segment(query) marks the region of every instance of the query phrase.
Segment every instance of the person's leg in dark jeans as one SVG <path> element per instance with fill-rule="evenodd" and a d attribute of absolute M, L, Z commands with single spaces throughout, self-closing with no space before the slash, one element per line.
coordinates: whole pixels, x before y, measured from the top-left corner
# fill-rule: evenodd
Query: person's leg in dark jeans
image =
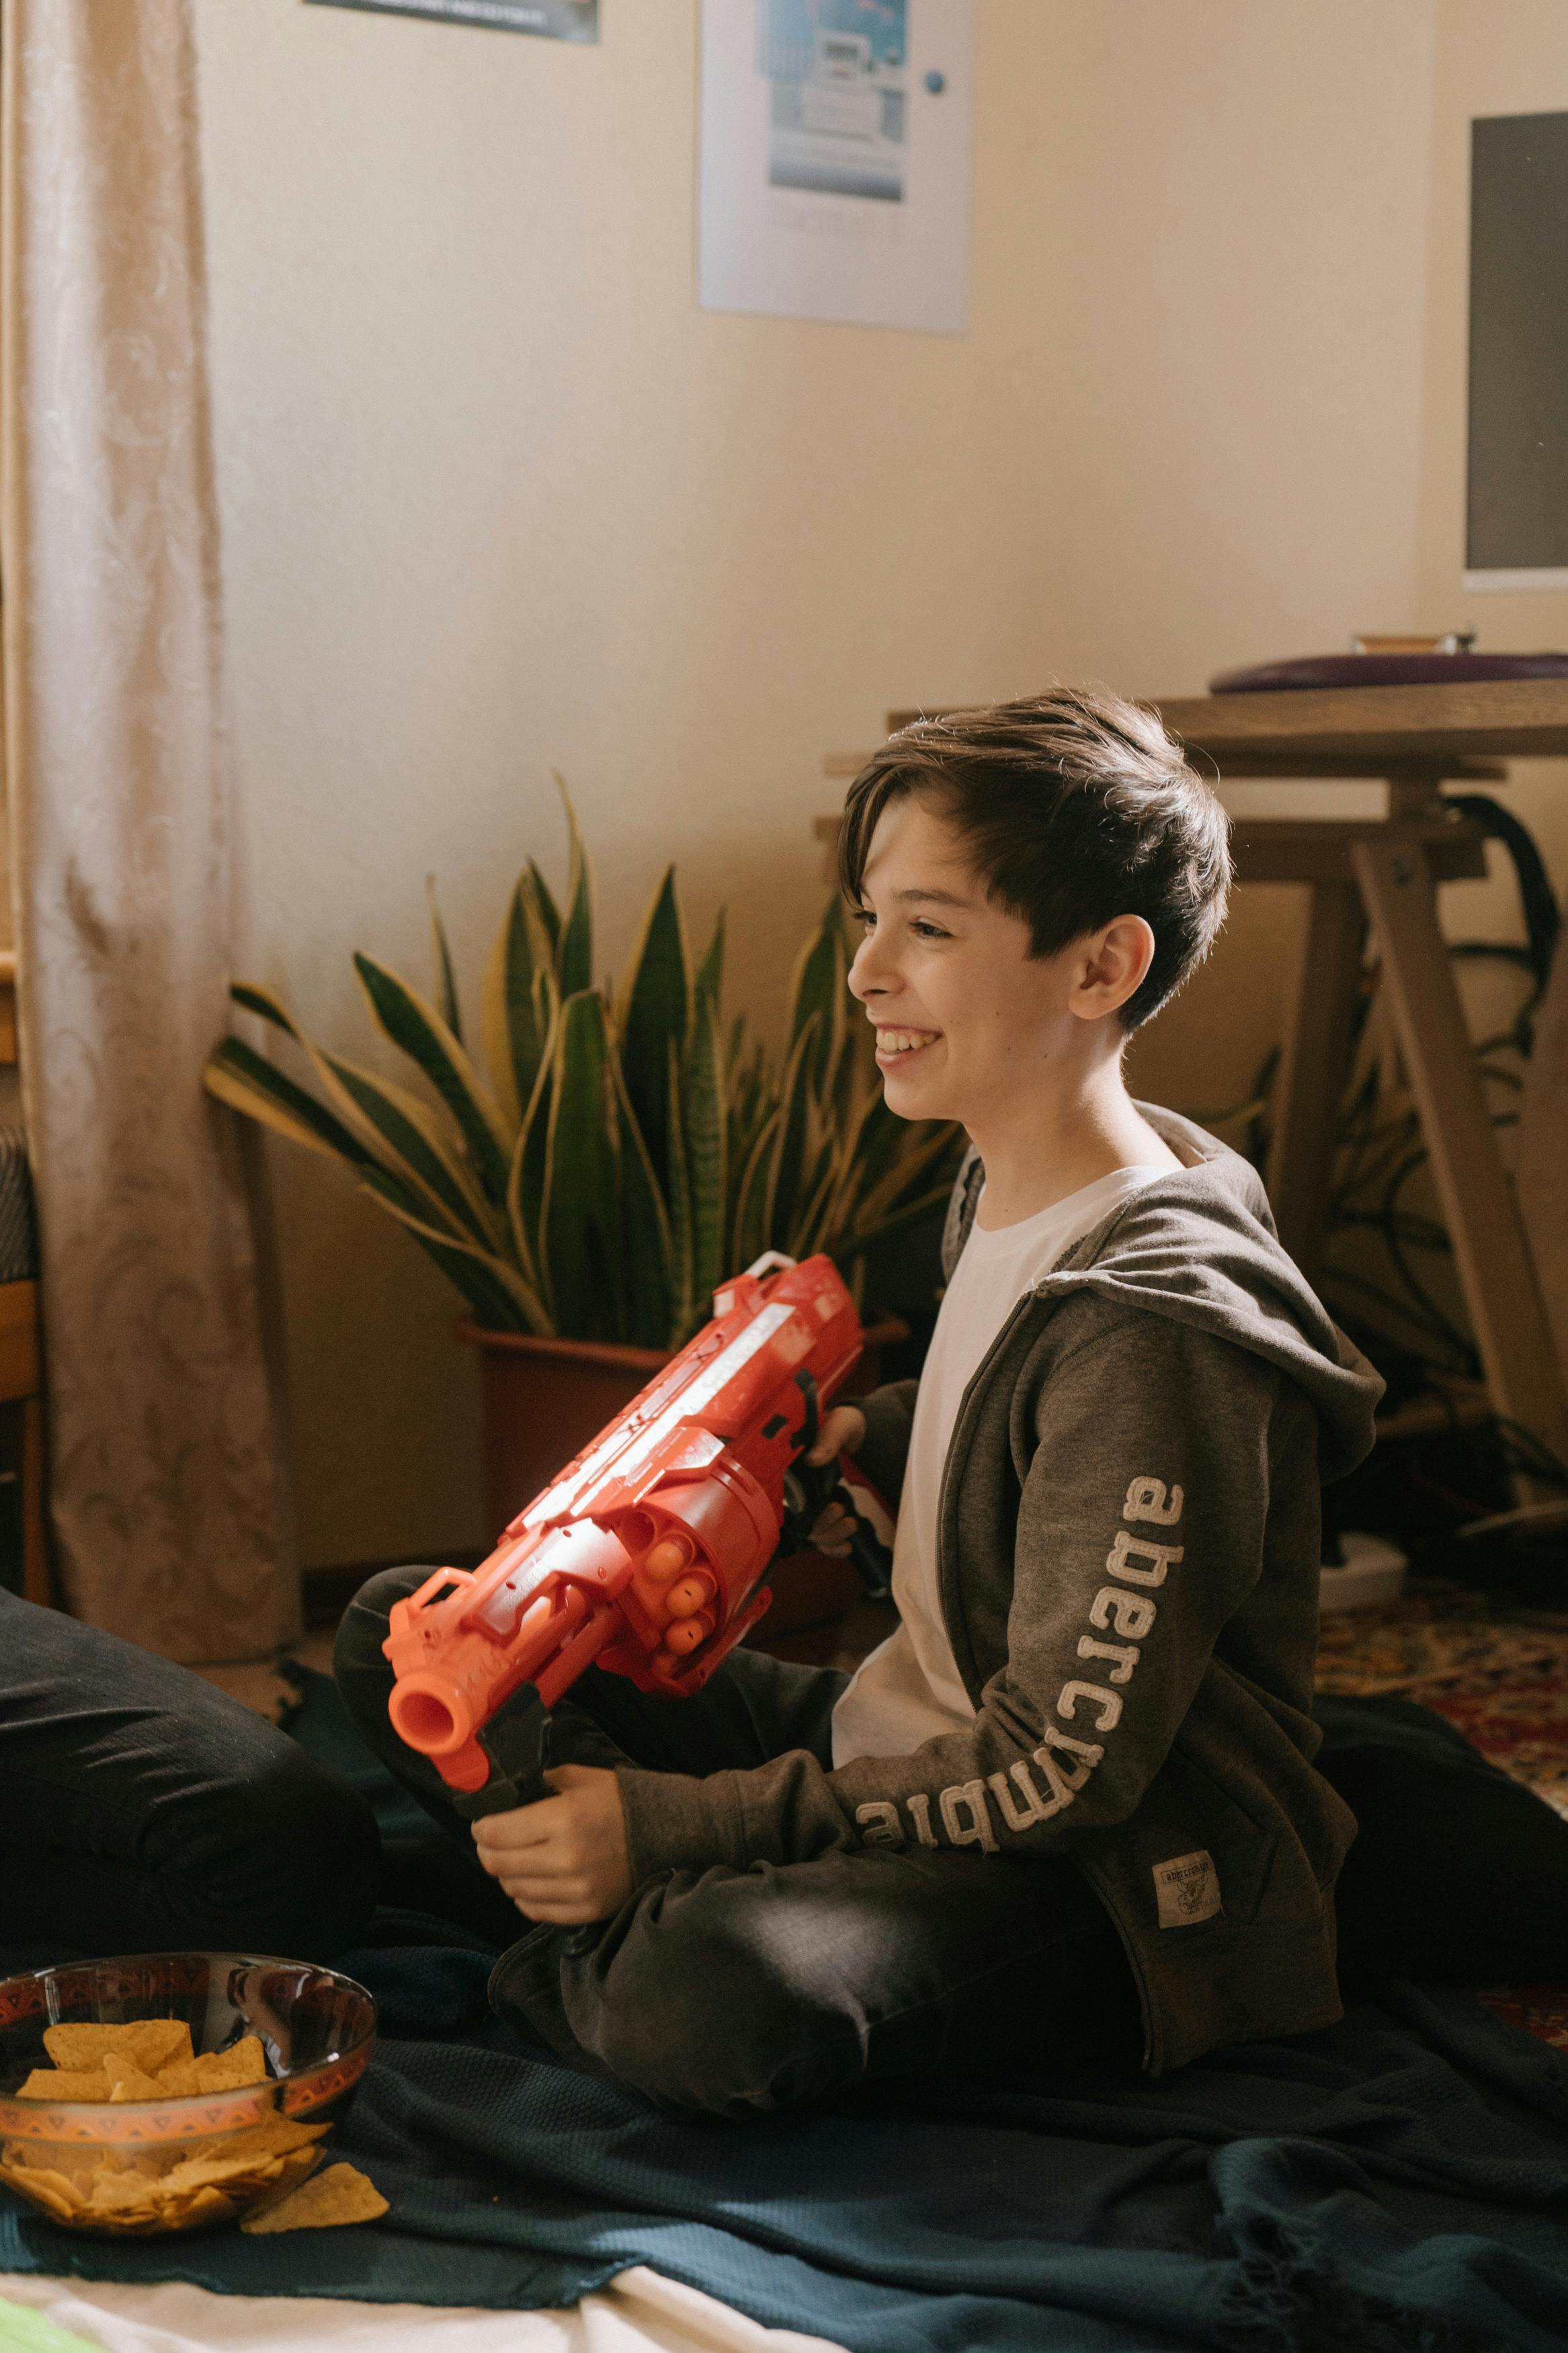
<path fill-rule="evenodd" d="M 844 2093 L 861 2082 L 889 2075 L 1136 2068 L 1142 2042 L 1139 1998 L 1113 1922 L 1071 1864 L 938 1851 L 838 1850 L 805 1862 L 658 1873 L 610 1920 L 576 1930 L 540 1927 L 523 1934 L 497 1967 L 491 1995 L 501 2014 L 567 2061 L 634 2086 L 675 2112 L 739 2116 Z M 557 1717 L 560 1761 L 616 1762 L 689 1774 L 753 1766 L 799 1746 L 829 1763 L 831 1713 L 847 1678 L 737 1650 L 691 1700 L 664 1700 L 595 1669 L 580 1679 Z M 398 1743 L 385 1715 L 392 1673 L 380 1651 L 388 1608 L 422 1573 L 395 1571 L 363 1588 L 339 1633 L 338 1673 L 347 1704 L 367 1738 L 436 1817 L 468 1840 L 436 1770 Z"/>
<path fill-rule="evenodd" d="M 675 2114 L 742 2117 L 840 2096 L 868 2082 L 900 2076 L 1053 2074 L 1138 2070 L 1142 2042 L 1140 2000 L 1113 1920 L 1069 1863 L 926 1849 L 834 1850 L 809 1862 L 666 1873 L 643 1886 L 614 1918 L 554 1951 L 528 1940 L 501 1958 L 491 1982 L 492 2003 L 573 2061 L 574 2052 Z"/>
<path fill-rule="evenodd" d="M 87 1956 L 165 1948 L 244 1949 L 321 1961 L 355 1940 L 374 1905 L 379 1844 L 374 1819 L 363 1797 L 258 1715 L 175 1664 L 66 1617 L 0 1591 L 0 1942 L 48 1946 Z"/>

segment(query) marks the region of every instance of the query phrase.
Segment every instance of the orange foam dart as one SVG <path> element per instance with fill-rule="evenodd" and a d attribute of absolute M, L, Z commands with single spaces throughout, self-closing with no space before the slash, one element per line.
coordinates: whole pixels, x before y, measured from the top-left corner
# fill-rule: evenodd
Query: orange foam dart
<path fill-rule="evenodd" d="M 640 1563 L 633 1580 L 634 1588 L 657 1623 L 663 1623 L 669 1613 L 669 1594 L 673 1580 L 679 1577 L 693 1558 L 693 1547 L 689 1537 L 668 1537 L 653 1545 Z"/>
<path fill-rule="evenodd" d="M 395 1673 L 388 1715 L 401 1739 L 431 1760 L 452 1788 L 478 1794 L 490 1779 L 491 1763 L 478 1736 L 525 1684 L 548 1710 L 593 1661 L 644 1688 L 680 1697 L 696 1690 L 770 1605 L 763 1575 L 777 1548 L 784 1514 L 784 1481 L 859 1357 L 863 1335 L 847 1288 L 826 1255 L 797 1264 L 772 1253 L 715 1294 L 713 1319 L 506 1530 L 491 1556 L 475 1572 L 442 1568 L 392 1609 L 385 1651 Z"/>

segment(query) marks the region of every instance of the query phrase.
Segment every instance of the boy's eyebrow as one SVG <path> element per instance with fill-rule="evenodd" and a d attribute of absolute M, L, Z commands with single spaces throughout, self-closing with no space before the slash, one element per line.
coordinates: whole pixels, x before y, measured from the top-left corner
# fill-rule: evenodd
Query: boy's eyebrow
<path fill-rule="evenodd" d="M 921 902 L 939 904 L 957 909 L 970 908 L 975 903 L 971 899 L 939 889 L 910 888 L 893 893 L 897 901 L 904 902 Z"/>

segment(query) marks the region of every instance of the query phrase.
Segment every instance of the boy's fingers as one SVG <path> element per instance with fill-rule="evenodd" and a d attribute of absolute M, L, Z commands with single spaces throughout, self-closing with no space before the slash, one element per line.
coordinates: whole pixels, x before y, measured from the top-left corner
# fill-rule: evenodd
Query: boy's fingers
<path fill-rule="evenodd" d="M 839 1504 L 831 1504 L 820 1515 L 810 1533 L 810 1542 L 816 1548 L 831 1556 L 848 1553 L 853 1534 L 854 1520 Z"/>
<path fill-rule="evenodd" d="M 822 1423 L 816 1442 L 807 1452 L 805 1459 L 809 1465 L 820 1465 L 845 1452 L 855 1452 L 865 1434 L 866 1425 L 864 1414 L 855 1407 L 835 1407 Z"/>
<path fill-rule="evenodd" d="M 550 1798 L 524 1807 L 482 1818 L 472 1825 L 473 1838 L 482 1852 L 499 1853 L 517 1852 L 543 1843 L 560 1835 L 567 1810 L 558 1799 Z"/>

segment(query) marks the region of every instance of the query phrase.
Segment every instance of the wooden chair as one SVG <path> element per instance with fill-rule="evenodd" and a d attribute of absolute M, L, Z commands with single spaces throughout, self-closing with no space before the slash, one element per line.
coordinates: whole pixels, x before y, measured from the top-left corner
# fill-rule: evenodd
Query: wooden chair
<path fill-rule="evenodd" d="M 0 1283 L 0 1405 L 20 1403 L 24 1416 L 20 1475 L 22 1490 L 22 1597 L 48 1607 L 54 1599 L 49 1572 L 45 1476 L 45 1440 L 37 1284 L 36 1279 Z M 16 1009 L 16 957 L 14 952 L 0 951 L 0 1063 L 15 1064 L 17 1055 Z"/>

